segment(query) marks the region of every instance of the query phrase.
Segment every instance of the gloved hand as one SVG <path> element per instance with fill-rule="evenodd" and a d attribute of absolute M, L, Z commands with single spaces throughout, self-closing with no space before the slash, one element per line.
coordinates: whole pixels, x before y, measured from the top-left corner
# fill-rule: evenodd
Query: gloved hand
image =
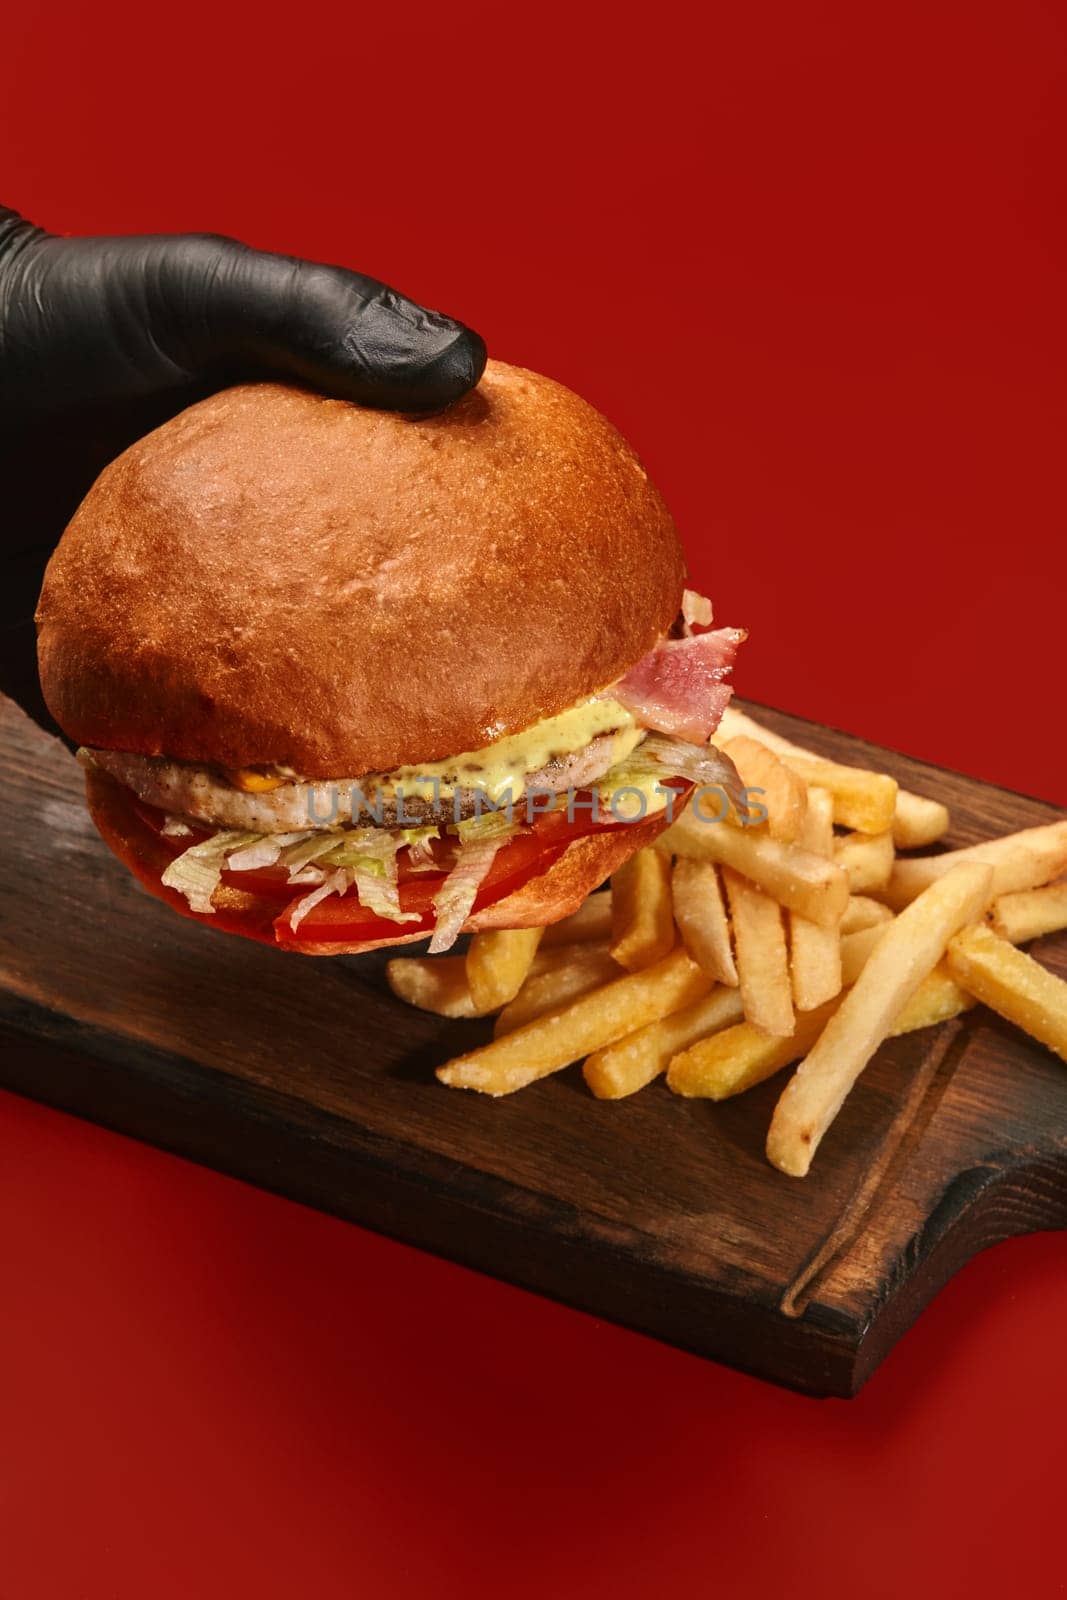
<path fill-rule="evenodd" d="M 33 613 L 46 560 L 75 508 L 103 466 L 137 438 L 205 395 L 236 381 L 270 377 L 287 379 L 363 405 L 412 412 L 442 409 L 477 383 L 487 358 L 482 338 L 458 322 L 422 308 L 376 280 L 342 268 L 257 251 L 225 237 L 197 235 L 65 239 L 53 236 L 0 207 L 0 561 L 0 688 L 52 730 L 37 684 Z"/>

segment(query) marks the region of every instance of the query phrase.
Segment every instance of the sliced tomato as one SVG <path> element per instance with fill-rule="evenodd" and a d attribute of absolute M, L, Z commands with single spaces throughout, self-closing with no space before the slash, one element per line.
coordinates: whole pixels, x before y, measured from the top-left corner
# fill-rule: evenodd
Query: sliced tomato
<path fill-rule="evenodd" d="M 380 917 L 361 905 L 353 889 L 343 896 L 330 896 L 315 906 L 299 924 L 295 936 L 290 924 L 290 914 L 298 902 L 295 898 L 274 923 L 280 942 L 293 941 L 347 943 L 393 936 L 401 927 L 404 933 L 432 932 L 436 921 L 432 901 L 444 881 L 444 875 L 427 875 L 424 879 L 412 878 L 398 887 L 401 911 L 419 913 L 420 921 L 401 924 Z M 526 881 L 547 871 L 568 847 L 566 841 L 544 847 L 531 840 L 514 839 L 499 851 L 488 874 L 479 889 L 473 909 L 478 911 L 522 887 Z M 521 842 L 529 846 L 520 852 L 513 849 Z"/>
<path fill-rule="evenodd" d="M 288 870 L 283 867 L 266 867 L 257 869 L 239 870 L 224 869 L 221 880 L 225 886 L 244 890 L 268 898 L 273 898 L 284 903 L 291 898 L 294 891 L 288 880 Z"/>
<path fill-rule="evenodd" d="M 179 836 L 165 834 L 163 830 L 167 819 L 167 813 L 142 800 L 123 786 L 129 808 L 141 822 L 178 855 L 192 844 L 208 837 L 214 830 L 209 824 L 188 823 L 190 831 Z"/>

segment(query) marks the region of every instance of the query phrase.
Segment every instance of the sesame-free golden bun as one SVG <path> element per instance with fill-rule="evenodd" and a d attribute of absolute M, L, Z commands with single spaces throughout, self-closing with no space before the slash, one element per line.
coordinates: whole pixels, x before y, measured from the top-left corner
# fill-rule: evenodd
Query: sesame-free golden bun
<path fill-rule="evenodd" d="M 105 469 L 74 516 L 49 563 L 38 608 L 40 676 L 46 703 L 66 735 L 79 744 L 233 768 L 278 764 L 309 778 L 352 777 L 440 760 L 521 731 L 613 682 L 648 651 L 678 615 L 684 580 L 683 554 L 670 514 L 632 449 L 600 413 L 562 385 L 537 374 L 491 361 L 478 387 L 442 414 L 426 417 L 374 411 L 269 382 L 227 389 L 191 407 L 139 441 Z"/>

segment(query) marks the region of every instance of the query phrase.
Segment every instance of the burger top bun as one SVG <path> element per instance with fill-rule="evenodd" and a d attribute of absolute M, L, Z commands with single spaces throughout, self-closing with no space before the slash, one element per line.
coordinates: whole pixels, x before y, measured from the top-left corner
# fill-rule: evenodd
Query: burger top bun
<path fill-rule="evenodd" d="M 276 763 L 309 778 L 350 777 L 438 760 L 479 748 L 558 712 L 616 680 L 671 626 L 681 604 L 683 556 L 671 516 L 633 451 L 605 418 L 568 389 L 535 373 L 491 361 L 478 388 L 442 414 L 416 417 L 372 411 L 283 385 L 259 384 L 229 389 L 191 407 L 129 448 L 103 472 L 74 516 L 49 563 L 38 609 L 40 675 L 46 703 L 62 729 L 77 743 L 234 768 Z"/>

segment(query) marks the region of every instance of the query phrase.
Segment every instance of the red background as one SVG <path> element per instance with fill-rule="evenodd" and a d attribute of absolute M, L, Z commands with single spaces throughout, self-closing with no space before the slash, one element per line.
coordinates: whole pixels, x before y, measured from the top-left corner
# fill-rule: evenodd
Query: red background
<path fill-rule="evenodd" d="M 3 199 L 60 231 L 217 229 L 268 246 L 359 265 L 479 326 L 496 355 L 546 369 L 596 401 L 630 434 L 665 490 L 720 617 L 753 629 L 738 681 L 745 693 L 1012 786 L 1067 803 L 1061 701 L 1064 509 L 1067 22 L 1055 4 L 710 7 L 660 3 L 632 21 L 611 6 L 315 8 L 55 4 L 22 7 L 4 22 Z M 947 1289 L 855 1403 L 816 1403 L 781 1393 L 22 1102 L 6 1098 L 0 1128 L 0 1593 L 26 1600 L 78 1597 L 492 1594 L 826 1593 L 978 1595 L 1059 1590 L 1067 1285 L 1062 1237 L 1023 1240 L 988 1253 Z"/>

